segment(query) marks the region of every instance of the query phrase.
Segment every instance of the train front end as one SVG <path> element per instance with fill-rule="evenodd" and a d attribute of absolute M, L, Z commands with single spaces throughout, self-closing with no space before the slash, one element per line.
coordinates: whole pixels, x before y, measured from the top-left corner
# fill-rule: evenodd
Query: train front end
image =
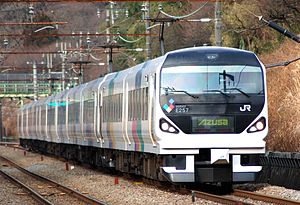
<path fill-rule="evenodd" d="M 258 163 L 259 155 L 265 154 L 265 143 L 264 139 L 267 135 L 268 129 L 266 83 L 265 69 L 254 53 L 236 49 L 213 47 L 204 47 L 179 50 L 168 54 L 161 68 L 156 86 L 157 90 L 156 124 L 155 133 L 158 138 L 160 153 L 163 158 L 162 172 L 172 182 L 221 183 L 228 183 L 242 181 L 254 181 L 256 175 L 261 169 Z"/>

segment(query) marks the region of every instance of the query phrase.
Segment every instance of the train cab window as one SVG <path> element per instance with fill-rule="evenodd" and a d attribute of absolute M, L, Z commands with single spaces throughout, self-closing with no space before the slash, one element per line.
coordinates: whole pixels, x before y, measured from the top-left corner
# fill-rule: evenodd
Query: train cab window
<path fill-rule="evenodd" d="M 179 53 L 169 54 L 163 65 L 161 72 L 161 86 L 160 93 L 163 100 L 162 105 L 166 104 L 170 98 L 170 96 L 183 96 L 189 100 L 197 99 L 201 101 L 200 97 L 204 94 L 205 95 L 211 94 L 227 96 L 230 95 L 242 95 L 247 97 L 251 95 L 264 95 L 264 78 L 261 66 L 257 58 L 253 53 L 236 50 L 227 50 L 216 48 L 206 49 L 194 51 L 192 50 Z"/>
<path fill-rule="evenodd" d="M 264 88 L 262 71 L 261 67 L 242 65 L 212 65 L 210 66 L 182 66 L 163 68 L 161 74 L 161 90 L 160 88 L 161 102 L 162 106 L 167 103 L 171 98 L 175 101 L 181 100 L 194 100 L 201 101 L 201 95 L 207 95 L 211 94 L 227 96 L 232 95 L 241 95 L 248 98 L 251 94 L 256 96 L 263 94 Z M 215 98 L 215 100 L 220 100 L 224 101 L 224 97 L 222 98 Z"/>

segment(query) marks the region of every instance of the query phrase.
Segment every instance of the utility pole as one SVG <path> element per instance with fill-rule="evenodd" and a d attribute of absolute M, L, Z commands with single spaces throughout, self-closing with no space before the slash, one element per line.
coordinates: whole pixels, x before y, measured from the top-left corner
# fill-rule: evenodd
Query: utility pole
<path fill-rule="evenodd" d="M 3 139 L 3 133 L 2 135 L 3 131 L 2 133 L 3 128 L 2 115 L 2 98 L 0 98 L 0 141 L 4 140 Z"/>
<path fill-rule="evenodd" d="M 60 89 L 65 90 L 65 86 L 66 88 L 65 83 L 65 64 L 67 52 L 66 47 L 66 43 L 62 42 L 61 45 L 61 51 L 62 55 L 61 53 L 62 63 L 62 69 L 61 73 L 62 72 L 61 74 L 62 88 Z"/>
<path fill-rule="evenodd" d="M 146 19 L 150 19 L 150 5 L 149 1 L 146 1 L 144 5 L 144 20 L 147 20 L 145 21 L 146 31 L 146 52 L 147 60 L 150 60 L 152 55 L 151 44 L 151 38 L 150 36 L 151 30 L 147 28 L 151 27 L 150 26 L 150 22 Z"/>
<path fill-rule="evenodd" d="M 220 1 L 216 1 L 215 4 L 215 38 L 216 46 L 222 46 L 222 24 L 221 15 L 222 17 L 221 8 L 221 3 Z"/>
<path fill-rule="evenodd" d="M 116 48 L 118 49 L 122 47 L 124 47 L 115 43 L 109 42 L 111 43 L 109 43 L 102 45 L 100 45 L 98 46 L 104 49 L 108 49 L 109 50 L 105 52 L 107 52 L 108 62 L 108 73 L 111 73 L 113 70 L 113 58 L 112 60 L 113 49 L 117 49 Z"/>
<path fill-rule="evenodd" d="M 84 81 L 83 80 L 84 69 L 83 68 L 83 64 L 86 65 L 92 62 L 90 61 L 84 61 L 81 59 L 78 61 L 71 61 L 70 63 L 74 64 L 74 65 L 79 67 L 79 84 L 83 84 Z"/>
<path fill-rule="evenodd" d="M 38 97 L 38 91 L 37 76 L 37 65 L 36 61 L 32 61 L 34 62 L 27 62 L 28 66 L 30 64 L 32 64 L 33 72 L 33 87 L 34 101 L 37 101 Z M 43 61 L 39 63 L 39 64 L 43 65 L 44 63 Z"/>
<path fill-rule="evenodd" d="M 47 65 L 49 77 L 48 79 L 49 87 L 49 95 L 51 95 L 53 90 L 51 89 L 53 89 L 52 86 L 52 76 L 51 72 L 53 65 L 53 58 L 52 54 L 48 54 L 50 53 L 46 54 L 47 61 Z"/>
<path fill-rule="evenodd" d="M 165 53 L 164 36 L 164 29 L 165 23 L 173 23 L 179 20 L 177 19 L 172 18 L 166 17 L 168 18 L 156 18 L 152 19 L 150 18 L 146 20 L 149 21 L 150 21 L 154 23 L 154 25 L 150 27 L 148 27 L 148 30 L 158 25 L 160 26 L 159 40 L 160 44 L 161 55 L 164 55 Z M 157 23 L 159 24 L 156 24 Z"/>
<path fill-rule="evenodd" d="M 110 10 L 108 9 L 106 9 L 106 35 L 107 33 L 106 41 L 107 39 L 106 43 L 109 44 L 110 44 L 111 41 L 110 36 Z M 110 73 L 112 72 L 112 61 L 110 61 L 110 54 L 108 51 L 107 56 L 107 63 L 108 67 L 107 68 L 107 72 Z"/>
<path fill-rule="evenodd" d="M 34 101 L 37 101 L 38 97 L 38 93 L 37 82 L 37 70 L 36 63 L 34 60 L 33 65 L 33 87 L 34 97 Z"/>

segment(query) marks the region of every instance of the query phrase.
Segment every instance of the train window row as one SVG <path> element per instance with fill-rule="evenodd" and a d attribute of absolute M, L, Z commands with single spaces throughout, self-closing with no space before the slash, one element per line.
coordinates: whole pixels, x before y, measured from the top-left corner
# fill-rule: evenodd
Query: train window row
<path fill-rule="evenodd" d="M 95 97 L 92 93 L 83 95 L 83 101 L 82 108 L 80 101 L 74 97 L 69 98 L 68 104 L 68 111 L 65 103 L 61 102 L 53 103 L 53 105 L 48 104 L 48 106 L 40 105 L 23 111 L 23 119 L 20 125 L 26 128 L 26 127 L 33 132 L 28 134 L 33 136 L 34 133 L 39 130 L 38 127 L 41 126 L 41 132 L 46 132 L 51 126 L 62 125 L 66 125 L 66 115 L 68 115 L 68 126 L 76 126 L 76 124 L 81 124 L 80 119 L 82 119 L 84 123 L 89 124 L 95 123 Z M 148 86 L 143 88 L 134 90 L 128 92 L 128 115 L 129 121 L 140 120 L 148 120 L 148 101 L 149 95 Z M 123 94 L 117 94 L 103 97 L 103 106 L 102 108 L 103 122 L 122 122 L 123 104 Z M 24 133 L 27 130 L 24 129 Z M 48 128 L 44 127 L 47 126 Z"/>

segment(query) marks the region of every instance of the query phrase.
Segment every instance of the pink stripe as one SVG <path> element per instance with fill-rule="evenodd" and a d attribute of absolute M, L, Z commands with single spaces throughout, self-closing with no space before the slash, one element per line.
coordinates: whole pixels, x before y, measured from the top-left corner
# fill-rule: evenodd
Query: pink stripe
<path fill-rule="evenodd" d="M 139 139 L 137 133 L 137 121 L 135 120 L 133 121 L 132 122 L 132 135 L 134 139 L 135 145 L 135 151 L 139 150 L 140 144 Z"/>

